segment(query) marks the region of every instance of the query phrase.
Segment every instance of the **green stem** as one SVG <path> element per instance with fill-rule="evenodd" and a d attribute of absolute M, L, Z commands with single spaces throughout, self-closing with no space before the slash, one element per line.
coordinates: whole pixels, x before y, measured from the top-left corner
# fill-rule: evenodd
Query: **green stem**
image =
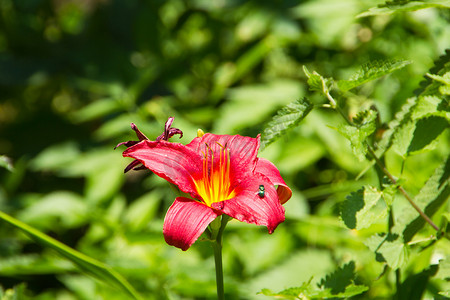
<path fill-rule="evenodd" d="M 390 179 L 393 184 L 398 186 L 397 188 L 403 195 L 414 209 L 418 212 L 421 217 L 437 231 L 439 232 L 440 230 L 438 226 L 422 211 L 409 195 L 404 189 L 401 185 L 398 185 L 396 180 L 393 176 L 385 167 L 378 157 L 376 155 L 372 148 L 368 144 L 368 150 L 370 154 L 374 159 L 376 163 L 387 177 Z"/>
<path fill-rule="evenodd" d="M 216 277 L 217 297 L 218 300 L 224 300 L 224 290 L 223 275 L 222 254 L 222 248 L 221 241 L 217 240 L 213 241 L 213 246 L 215 262 Z"/>
<path fill-rule="evenodd" d="M 216 274 L 216 278 L 217 296 L 218 300 L 225 300 L 224 293 L 223 268 L 222 257 L 222 238 L 225 227 L 230 218 L 226 215 L 222 215 L 220 219 L 220 227 L 218 226 L 219 218 L 218 218 L 211 223 L 212 241 L 212 245 L 214 253 L 215 265 Z"/>
<path fill-rule="evenodd" d="M 398 185 L 397 182 L 390 172 L 386 169 L 384 165 L 381 161 L 377 156 L 371 146 L 367 143 L 367 148 L 369 153 L 375 161 L 378 166 L 383 173 L 390 179 L 393 184 L 398 186 L 398 189 L 403 195 L 414 209 L 418 212 L 421 217 L 437 231 L 440 231 L 439 227 L 421 210 L 401 185 Z M 337 112 L 339 112 L 344 119 L 349 125 L 353 125 L 351 121 L 347 117 L 346 115 L 338 105 L 329 92 L 330 91 L 326 91 L 326 95 L 332 106 Z"/>

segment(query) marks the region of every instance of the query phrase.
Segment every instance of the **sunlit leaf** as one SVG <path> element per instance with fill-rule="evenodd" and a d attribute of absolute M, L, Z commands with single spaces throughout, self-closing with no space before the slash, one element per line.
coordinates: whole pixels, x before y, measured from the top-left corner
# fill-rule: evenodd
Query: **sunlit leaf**
<path fill-rule="evenodd" d="M 403 12 L 414 11 L 433 7 L 440 8 L 450 8 L 450 3 L 446 0 L 430 0 L 428 1 L 405 1 L 407 2 L 402 1 L 397 3 L 393 1 L 386 2 L 386 4 L 371 8 L 367 11 L 360 14 L 356 17 L 364 17 L 390 14 Z"/>
<path fill-rule="evenodd" d="M 367 115 L 357 126 L 348 125 L 344 124 L 340 125 L 337 129 L 338 132 L 349 140 L 353 152 L 361 162 L 365 159 L 365 155 L 367 152 L 367 148 L 366 139 L 375 132 L 376 128 L 375 120 L 377 115 L 375 111 L 371 110 L 368 110 L 369 113 Z"/>
<path fill-rule="evenodd" d="M 398 235 L 394 234 L 390 234 L 386 235 L 377 235 L 373 236 L 367 240 L 365 244 L 368 246 L 370 250 L 374 251 L 376 255 L 380 255 L 393 270 L 400 268 L 406 264 L 408 260 L 409 255 L 409 251 L 408 246 L 404 243 L 402 238 Z"/>
<path fill-rule="evenodd" d="M 441 206 L 447 201 L 450 194 L 450 158 L 449 158 L 438 167 L 413 200 L 420 209 L 422 209 L 427 216 L 432 217 Z M 406 242 L 410 241 L 417 232 L 425 225 L 425 221 L 414 208 L 407 206 L 400 213 L 393 228 L 393 231 L 403 235 L 403 240 Z"/>
<path fill-rule="evenodd" d="M 267 296 L 271 296 L 283 299 L 315 299 L 334 298 L 332 299 L 346 298 L 358 295 L 368 290 L 368 287 L 363 285 L 355 285 L 353 281 L 355 277 L 354 270 L 355 266 L 353 260 L 351 262 L 338 269 L 324 278 L 317 286 L 311 283 L 311 278 L 308 282 L 304 282 L 300 287 L 294 287 L 280 291 L 275 293 L 268 289 L 263 289 L 260 293 Z"/>
<path fill-rule="evenodd" d="M 309 87 L 311 91 L 316 91 L 326 95 L 327 94 L 333 79 L 328 78 L 325 78 L 315 71 L 311 72 L 305 67 L 307 66 L 303 66 L 303 70 L 308 78 L 307 82 Z"/>
<path fill-rule="evenodd" d="M 417 120 L 415 124 L 415 128 L 412 139 L 408 147 L 407 152 L 410 153 L 424 149 L 427 146 L 432 142 L 446 129 L 450 127 L 450 121 L 445 118 L 445 116 L 434 114 Z"/>
<path fill-rule="evenodd" d="M 389 60 L 385 61 L 376 61 L 372 62 L 362 65 L 361 69 L 348 80 L 341 80 L 337 81 L 337 86 L 343 91 L 347 91 L 361 85 L 365 83 L 376 79 L 402 68 L 411 63 L 410 61 L 402 60 Z"/>
<path fill-rule="evenodd" d="M 297 126 L 308 114 L 312 110 L 313 106 L 306 98 L 304 98 L 289 104 L 277 112 L 277 113 L 262 132 L 261 145 L 262 149 L 274 141 L 281 136 L 285 134 L 288 130 L 293 128 Z"/>
<path fill-rule="evenodd" d="M 346 226 L 351 229 L 361 229 L 366 228 L 383 218 L 387 215 L 386 207 L 383 203 L 379 201 L 381 199 L 382 193 L 375 188 L 368 186 L 364 186 L 363 188 L 350 194 L 342 204 L 340 215 Z"/>

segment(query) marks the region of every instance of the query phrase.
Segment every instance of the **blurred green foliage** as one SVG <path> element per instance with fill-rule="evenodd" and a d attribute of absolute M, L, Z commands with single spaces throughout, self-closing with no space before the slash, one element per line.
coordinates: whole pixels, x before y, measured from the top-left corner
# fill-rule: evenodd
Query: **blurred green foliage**
<path fill-rule="evenodd" d="M 140 1 L 90 0 L 20 1 L 0 0 L 0 210 L 7 213 L 87 255 L 105 263 L 124 276 L 145 299 L 215 299 L 215 276 L 212 252 L 208 243 L 199 241 L 187 252 L 168 246 L 162 236 L 163 218 L 175 195 L 164 181 L 147 171 L 123 173 L 123 169 L 130 161 L 121 157 L 121 149 L 112 150 L 118 142 L 135 139 L 129 123 L 134 122 L 151 140 L 160 135 L 168 116 L 175 116 L 174 126 L 183 130 L 182 144 L 196 137 L 197 127 L 218 134 L 236 134 L 257 136 L 281 107 L 306 96 L 319 108 L 326 100 L 308 89 L 304 65 L 326 77 L 332 76 L 349 89 L 345 108 L 350 116 L 356 116 L 360 109 L 376 105 L 380 124 L 390 122 L 416 90 L 433 63 L 450 45 L 450 14 L 447 1 L 434 1 L 428 5 L 393 3 L 374 8 L 380 1 L 343 0 L 275 1 L 217 1 L 195 0 Z M 292 199 L 285 205 L 287 218 L 270 237 L 264 229 L 232 221 L 224 233 L 224 263 L 226 299 L 266 299 L 259 292 L 265 288 L 278 291 L 291 287 L 302 287 L 304 292 L 314 296 L 318 287 L 337 288 L 333 278 L 348 269 L 342 284 L 358 291 L 357 299 L 384 299 L 396 296 L 400 299 L 444 299 L 449 292 L 450 241 L 427 239 L 436 232 L 429 226 L 423 227 L 408 248 L 396 238 L 380 244 L 386 237 L 374 234 L 387 231 L 387 214 L 381 210 L 378 222 L 366 222 L 367 210 L 359 211 L 350 227 L 339 218 L 340 206 L 353 208 L 355 192 L 363 194 L 365 203 L 376 206 L 380 196 L 371 186 L 378 185 L 376 173 L 368 160 L 359 161 L 347 140 L 335 130 L 342 122 L 339 115 L 325 108 L 313 109 L 298 126 L 265 148 L 261 154 L 275 163 L 294 192 Z M 52 250 L 39 245 L 0 220 L 0 295 L 6 299 L 122 299 L 126 296 L 115 288 L 87 275 Z M 437 119 L 422 119 L 424 131 L 416 144 L 400 145 L 385 154 L 387 166 L 410 194 L 426 198 L 422 188 L 436 189 L 435 182 L 428 181 L 449 154 L 449 132 Z M 384 78 L 354 88 L 354 81 L 371 77 L 364 73 L 366 63 L 383 60 L 412 62 Z M 428 141 L 426 128 L 443 126 L 432 150 L 410 155 Z M 398 211 L 407 210 L 408 202 L 391 191 L 392 204 Z M 450 221 L 447 196 L 439 208 L 444 218 L 433 218 L 439 224 Z M 326 290 L 318 294 L 328 298 L 330 291 Z M 389 9 L 390 5 L 401 6 L 397 11 Z M 420 289 L 413 298 L 414 287 Z"/>

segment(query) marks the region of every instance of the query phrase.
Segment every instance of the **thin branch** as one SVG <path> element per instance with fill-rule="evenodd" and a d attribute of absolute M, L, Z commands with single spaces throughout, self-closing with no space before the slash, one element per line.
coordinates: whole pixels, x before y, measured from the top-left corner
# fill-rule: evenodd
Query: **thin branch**
<path fill-rule="evenodd" d="M 389 178 L 394 185 L 397 185 L 398 189 L 412 206 L 420 215 L 423 219 L 433 227 L 436 231 L 440 231 L 439 227 L 421 210 L 404 189 L 401 185 L 398 185 L 396 180 L 393 176 L 385 167 L 378 157 L 376 155 L 372 148 L 368 145 L 367 144 L 368 150 L 369 152 L 385 175 Z"/>
<path fill-rule="evenodd" d="M 395 186 L 396 184 L 398 189 L 411 205 L 427 223 L 429 223 L 435 230 L 439 232 L 440 230 L 438 226 L 421 210 L 401 185 L 398 185 L 396 180 L 390 172 L 386 169 L 384 165 L 376 155 L 374 151 L 370 145 L 366 143 L 369 152 L 374 159 L 376 163 L 383 172 L 391 181 Z M 351 121 L 347 117 L 340 107 L 336 105 L 336 102 L 331 95 L 327 89 L 326 91 L 326 95 L 332 106 L 338 111 L 348 124 L 353 125 Z"/>

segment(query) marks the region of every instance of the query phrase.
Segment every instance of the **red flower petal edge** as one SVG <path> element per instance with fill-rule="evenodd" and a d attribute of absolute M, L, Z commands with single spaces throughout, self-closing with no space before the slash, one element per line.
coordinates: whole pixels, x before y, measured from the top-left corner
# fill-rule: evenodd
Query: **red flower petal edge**
<path fill-rule="evenodd" d="M 217 216 L 221 215 L 221 213 L 207 206 L 192 199 L 182 197 L 178 197 L 169 209 L 165 218 L 163 232 L 165 240 L 168 244 L 179 248 L 185 251 L 197 240 L 207 227 Z"/>
<path fill-rule="evenodd" d="M 263 174 L 269 178 L 273 185 L 278 185 L 277 191 L 280 202 L 282 204 L 286 203 L 292 196 L 292 191 L 287 185 L 282 178 L 279 171 L 275 165 L 266 159 L 262 158 L 258 158 L 258 161 L 256 167 L 256 172 Z"/>

